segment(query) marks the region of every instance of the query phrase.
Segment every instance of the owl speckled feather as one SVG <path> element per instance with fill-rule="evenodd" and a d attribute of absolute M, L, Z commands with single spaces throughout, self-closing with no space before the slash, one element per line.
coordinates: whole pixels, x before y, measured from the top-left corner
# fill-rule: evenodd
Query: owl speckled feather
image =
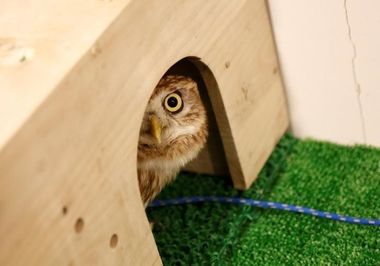
<path fill-rule="evenodd" d="M 162 190 L 164 186 L 173 181 L 180 170 L 186 163 L 195 158 L 204 145 L 208 134 L 207 123 L 207 118 L 205 108 L 201 100 L 196 82 L 188 77 L 177 75 L 167 75 L 160 80 L 153 93 L 149 101 L 146 109 L 141 127 L 138 148 L 138 178 L 141 196 L 145 206 Z"/>

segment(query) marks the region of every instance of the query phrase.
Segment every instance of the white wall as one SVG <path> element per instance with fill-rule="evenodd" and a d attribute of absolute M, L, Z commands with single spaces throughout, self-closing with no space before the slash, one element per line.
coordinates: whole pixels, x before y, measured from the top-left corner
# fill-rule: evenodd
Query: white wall
<path fill-rule="evenodd" d="M 270 11 L 285 84 L 290 112 L 292 130 L 295 135 L 301 137 L 310 137 L 348 144 L 357 143 L 363 143 L 380 146 L 380 0 L 293 0 L 289 1 L 279 0 L 269 0 Z"/>

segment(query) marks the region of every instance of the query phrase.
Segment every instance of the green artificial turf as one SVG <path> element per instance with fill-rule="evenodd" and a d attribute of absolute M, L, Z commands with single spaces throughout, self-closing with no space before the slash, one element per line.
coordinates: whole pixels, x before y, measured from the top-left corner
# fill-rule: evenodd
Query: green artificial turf
<path fill-rule="evenodd" d="M 305 215 L 272 210 L 265 210 L 244 206 L 225 205 L 217 203 L 205 203 L 193 205 L 165 207 L 147 210 L 150 220 L 154 221 L 154 234 L 164 265 L 380 265 L 380 228 L 341 223 Z M 380 150 L 362 146 L 347 147 L 309 140 L 299 140 L 287 134 L 282 139 L 261 172 L 258 179 L 249 191 L 239 192 L 233 188 L 229 177 L 216 177 L 182 173 L 176 181 L 161 193 L 160 199 L 196 195 L 221 195 L 249 197 L 305 206 L 326 211 L 361 217 L 380 218 Z"/>

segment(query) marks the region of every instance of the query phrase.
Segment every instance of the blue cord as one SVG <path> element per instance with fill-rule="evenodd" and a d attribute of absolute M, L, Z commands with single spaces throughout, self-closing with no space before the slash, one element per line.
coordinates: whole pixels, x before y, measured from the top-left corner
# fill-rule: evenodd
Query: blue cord
<path fill-rule="evenodd" d="M 156 200 L 150 203 L 147 207 L 159 207 L 175 205 L 179 205 L 196 203 L 209 202 L 213 202 L 235 204 L 252 206 L 266 209 L 268 208 L 287 211 L 301 213 L 315 216 L 332 220 L 354 224 L 368 225 L 373 226 L 380 226 L 380 220 L 378 219 L 359 218 L 355 217 L 341 215 L 333 213 L 325 212 L 305 207 L 286 204 L 276 202 L 253 200 L 253 199 L 234 197 L 228 197 L 206 196 L 194 196 L 190 197 L 182 197 L 173 199 L 163 200 Z"/>

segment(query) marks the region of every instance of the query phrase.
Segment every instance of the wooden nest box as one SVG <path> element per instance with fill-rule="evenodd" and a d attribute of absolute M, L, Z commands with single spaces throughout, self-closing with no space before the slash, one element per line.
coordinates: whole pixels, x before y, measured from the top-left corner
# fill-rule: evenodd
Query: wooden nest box
<path fill-rule="evenodd" d="M 3 3 L 0 12 L 0 237 L 0 265 L 141 265 L 162 264 L 160 259 L 138 190 L 136 163 L 139 130 L 145 108 L 151 93 L 164 73 L 179 61 L 184 62 L 197 71 L 207 89 L 210 113 L 214 114 L 211 134 L 219 135 L 188 168 L 198 171 L 219 174 L 229 172 L 236 187 L 242 190 L 250 186 L 288 125 L 286 104 L 265 0 L 198 0 L 164 1 L 152 0 L 25 1 L 17 0 Z"/>

